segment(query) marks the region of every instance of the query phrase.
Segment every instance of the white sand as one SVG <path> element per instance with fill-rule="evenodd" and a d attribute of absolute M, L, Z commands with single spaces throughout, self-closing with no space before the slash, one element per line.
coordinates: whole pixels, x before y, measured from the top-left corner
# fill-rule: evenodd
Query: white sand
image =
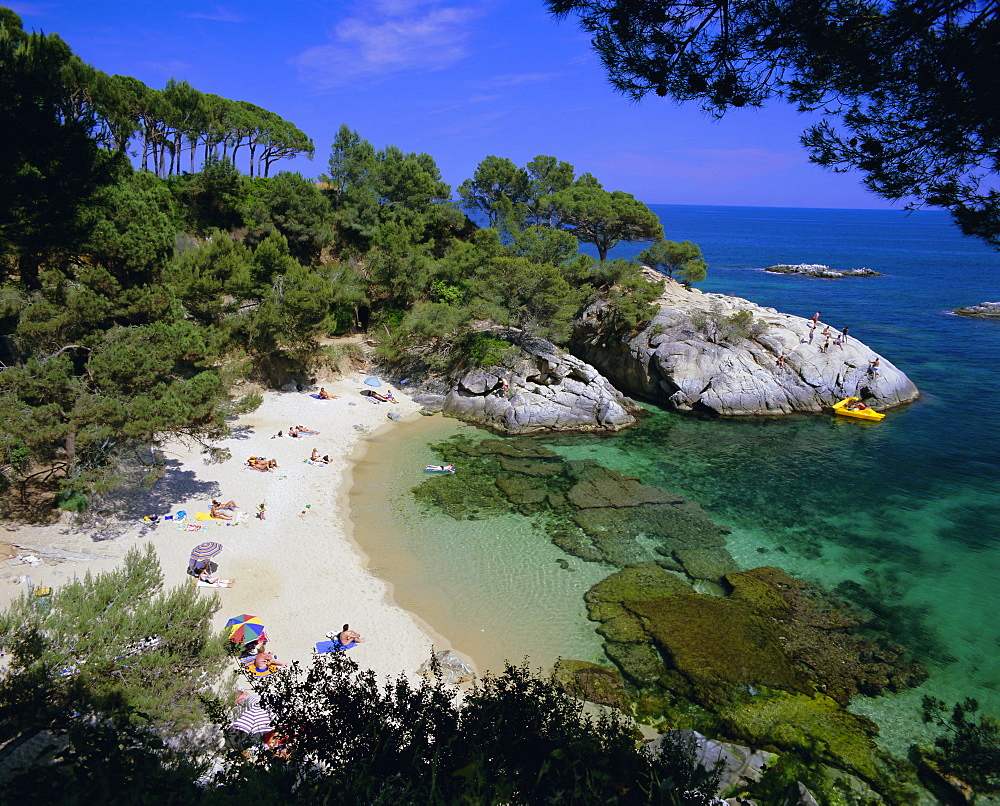
<path fill-rule="evenodd" d="M 171 511 L 186 510 L 190 524 L 196 512 L 208 512 L 211 497 L 234 501 L 251 517 L 241 526 L 212 525 L 197 532 L 176 531 L 172 520 L 144 526 L 138 511 L 134 527 L 112 541 L 94 531 L 74 530 L 62 525 L 17 528 L 0 539 L 37 549 L 43 561 L 38 568 L 8 560 L 0 579 L 29 575 L 33 584 L 55 587 L 87 571 L 98 572 L 118 565 L 129 548 L 151 542 L 160 557 L 167 587 L 190 583 L 186 571 L 191 548 L 204 541 L 222 542 L 224 549 L 216 559 L 219 576 L 237 579 L 230 589 L 198 588 L 202 595 L 218 595 L 223 603 L 215 622 L 220 630 L 229 618 L 246 612 L 260 617 L 268 629 L 269 647 L 283 661 L 309 662 L 315 643 L 347 622 L 367 639 L 351 651 L 351 658 L 380 675 L 414 674 L 434 649 L 449 649 L 447 642 L 389 600 L 386 585 L 366 570 L 366 559 L 351 539 L 347 502 L 352 456 L 368 434 L 393 424 L 386 415 L 416 416 L 419 406 L 393 388 L 398 404 L 374 403 L 359 394 L 365 375 L 359 374 L 326 384 L 327 391 L 340 399 L 322 402 L 304 393 L 265 393 L 263 406 L 238 421 L 233 437 L 218 445 L 232 450 L 232 459 L 222 464 L 206 464 L 198 446 L 166 445 L 167 475 L 161 483 L 179 491 Z M 250 455 L 277 459 L 279 469 L 262 474 L 243 465 Z M 24 591 L 23 585 L 0 582 L 0 607 Z M 321 431 L 319 435 L 294 439 L 287 436 L 288 427 L 297 424 Z M 330 465 L 316 466 L 305 463 L 313 447 L 330 456 Z M 255 518 L 258 503 L 266 501 L 266 520 Z M 271 438 L 280 430 L 285 437 Z"/>

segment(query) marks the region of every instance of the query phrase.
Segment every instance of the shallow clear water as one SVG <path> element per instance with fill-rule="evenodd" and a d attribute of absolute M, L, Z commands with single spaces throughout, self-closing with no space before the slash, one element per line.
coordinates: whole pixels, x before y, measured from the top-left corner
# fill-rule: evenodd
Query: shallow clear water
<path fill-rule="evenodd" d="M 743 567 L 771 564 L 829 586 L 849 582 L 861 586 L 877 615 L 875 626 L 911 648 L 933 671 L 921 690 L 855 703 L 855 707 L 879 720 L 887 746 L 909 743 L 917 730 L 916 713 L 923 692 L 951 700 L 970 695 L 1000 714 L 1000 534 L 1000 479 L 997 374 L 1000 363 L 1000 322 L 969 319 L 947 313 L 952 308 L 1000 299 L 1000 254 L 961 236 L 941 213 L 655 206 L 670 239 L 699 242 L 710 266 L 702 290 L 733 294 L 805 318 L 820 309 L 823 321 L 849 332 L 906 372 L 922 391 L 921 399 L 874 424 L 803 415 L 772 419 L 705 419 L 652 409 L 641 426 L 615 436 L 558 438 L 553 447 L 567 457 L 585 457 L 698 500 L 714 519 L 731 527 L 730 550 Z M 449 569 L 447 583 L 456 583 L 459 567 L 470 572 L 461 582 L 462 598 L 485 597 L 484 616 L 528 628 L 563 596 L 579 605 L 581 575 L 611 570 L 594 568 L 551 576 L 540 599 L 530 597 L 541 567 L 551 563 L 542 537 L 530 538 L 530 522 L 495 524 L 495 542 L 487 543 L 490 526 L 419 517 L 399 502 L 399 531 L 418 553 Z M 826 263 L 835 268 L 868 267 L 886 273 L 884 277 L 829 280 L 763 273 L 763 266 L 779 263 Z M 521 575 L 528 583 L 510 596 L 510 609 L 500 611 L 501 590 Z M 625 245 L 611 257 L 636 254 L 643 245 Z M 591 633 L 578 645 L 583 649 L 597 645 Z M 524 535 L 509 544 L 507 534 Z"/>
<path fill-rule="evenodd" d="M 599 637 L 588 620 L 582 594 L 614 569 L 564 555 L 534 524 L 533 519 L 515 514 L 480 520 L 459 520 L 421 508 L 414 500 L 410 491 L 427 477 L 422 468 L 439 460 L 426 446 L 457 433 L 486 434 L 452 420 L 438 417 L 405 425 L 378 438 L 355 468 L 351 504 L 356 539 L 368 555 L 373 572 L 393 585 L 395 602 L 418 616 L 460 652 L 470 656 L 481 670 L 501 671 L 505 660 L 518 664 L 527 656 L 532 666 L 547 669 L 560 657 L 598 661 L 604 658 Z"/>

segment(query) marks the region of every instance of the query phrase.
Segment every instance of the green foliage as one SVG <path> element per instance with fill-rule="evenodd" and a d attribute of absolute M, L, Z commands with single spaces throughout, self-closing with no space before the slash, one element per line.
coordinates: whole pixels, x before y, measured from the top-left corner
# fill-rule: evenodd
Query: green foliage
<path fill-rule="evenodd" d="M 935 740 L 935 748 L 929 755 L 944 773 L 953 775 L 973 786 L 977 792 L 987 795 L 1000 793 L 1000 723 L 995 716 L 986 714 L 978 715 L 979 704 L 975 699 L 967 698 L 962 703 L 955 703 L 950 712 L 943 701 L 925 695 L 922 701 L 924 723 L 932 723 L 946 731 Z"/>
<path fill-rule="evenodd" d="M 527 215 L 526 204 L 531 197 L 531 180 L 527 171 L 518 167 L 509 159 L 490 155 L 479 163 L 472 178 L 466 180 L 459 186 L 458 191 L 462 206 L 467 211 L 485 216 L 490 227 L 495 227 L 502 219 L 513 218 L 520 221 Z"/>
<path fill-rule="evenodd" d="M 660 239 L 636 256 L 637 261 L 665 273 L 672 278 L 676 271 L 685 286 L 689 287 L 694 283 L 704 280 L 707 275 L 707 265 L 702 257 L 700 248 L 690 241 L 674 242 Z"/>
<path fill-rule="evenodd" d="M 212 682 L 224 655 L 222 641 L 210 631 L 211 618 L 220 606 L 216 596 L 203 597 L 189 585 L 163 591 L 162 574 L 154 549 L 148 545 L 145 550 L 131 549 L 119 569 L 74 581 L 54 591 L 48 612 L 38 609 L 31 594 L 22 597 L 0 616 L 0 633 L 3 651 L 10 655 L 9 671 L 0 682 L 0 721 L 8 730 L 19 721 L 20 729 L 52 727 L 74 707 L 140 711 L 160 725 L 176 728 L 190 724 L 201 717 L 194 694 Z M 31 680 L 34 692 L 24 685 Z"/>
<path fill-rule="evenodd" d="M 96 262 L 107 269 L 125 287 L 157 280 L 158 271 L 170 256 L 180 225 L 173 197 L 164 184 L 148 173 L 128 170 L 119 182 L 106 188 L 102 193 L 98 204 L 92 208 L 93 228 L 85 248 Z"/>
<path fill-rule="evenodd" d="M 535 263 L 543 264 L 560 265 L 576 254 L 578 249 L 578 241 L 571 233 L 545 226 L 535 225 L 515 233 L 512 242 L 509 246 L 510 251 Z"/>
<path fill-rule="evenodd" d="M 747 309 L 742 309 L 730 315 L 723 320 L 722 329 L 722 338 L 731 341 L 738 339 L 752 339 L 761 335 L 766 331 L 767 323 L 760 319 L 755 320 L 751 311 Z"/>
<path fill-rule="evenodd" d="M 250 195 L 245 204 L 245 217 L 254 234 L 254 242 L 273 232 L 280 233 L 286 240 L 290 254 L 299 262 L 308 265 L 318 260 L 321 249 L 332 241 L 332 213 L 329 202 L 317 186 L 297 173 L 282 172 L 271 178 L 259 178 L 251 181 Z"/>
<path fill-rule="evenodd" d="M 545 197 L 545 202 L 555 210 L 559 226 L 575 235 L 580 241 L 595 245 L 601 261 L 606 260 L 608 251 L 622 241 L 637 241 L 663 238 L 663 230 L 658 218 L 642 203 L 629 194 L 622 191 L 607 192 L 598 185 L 577 182 L 572 186 Z"/>
<path fill-rule="evenodd" d="M 64 74 L 74 64 L 71 50 L 57 36 L 23 32 L 20 19 L 12 12 L 0 17 L 0 129 L 3 139 L 3 158 L 0 162 L 0 267 L 6 268 L 8 257 L 25 287 L 37 287 L 39 271 L 46 262 L 67 258 L 86 238 L 92 226 L 84 212 L 95 200 L 103 187 L 113 182 L 121 158 L 100 149 L 90 136 L 91 114 L 70 115 L 72 90 L 64 82 Z"/>
<path fill-rule="evenodd" d="M 668 750 L 650 754 L 639 748 L 631 725 L 608 712 L 597 716 L 584 715 L 583 705 L 550 681 L 532 676 L 525 667 L 507 666 L 502 674 L 485 676 L 459 707 L 453 689 L 437 680 L 413 685 L 404 676 L 385 684 L 342 654 L 318 660 L 306 674 L 294 667 L 289 673 L 267 678 L 263 701 L 276 714 L 280 732 L 288 736 L 294 767 L 286 772 L 274 765 L 262 776 L 251 763 L 236 763 L 217 779 L 218 793 L 255 791 L 285 801 L 293 794 L 299 802 L 354 803 L 492 804 L 513 803 L 587 804 L 701 804 L 709 802 L 708 782 L 695 782 L 688 792 L 666 780 L 679 766 Z"/>
<path fill-rule="evenodd" d="M 477 367 L 503 366 L 505 358 L 511 353 L 512 347 L 510 342 L 480 333 L 471 336 L 465 349 L 470 363 Z"/>
<path fill-rule="evenodd" d="M 225 158 L 209 158 L 200 172 L 171 178 L 168 185 L 176 197 L 187 228 L 200 234 L 207 234 L 214 229 L 226 231 L 243 226 L 245 222 L 245 211 L 249 203 L 250 187 L 248 180 L 240 174 L 231 161 Z"/>
<path fill-rule="evenodd" d="M 754 339 L 766 332 L 767 324 L 763 319 L 754 319 L 751 311 L 747 309 L 742 309 L 726 316 L 722 304 L 717 301 L 713 301 L 707 310 L 696 312 L 691 315 L 691 322 L 693 326 L 703 331 L 710 340 L 717 341 L 735 341 L 741 339 Z"/>
<path fill-rule="evenodd" d="M 109 802 L 144 802 L 163 797 L 165 785 L 180 801 L 197 802 L 192 781 L 203 771 L 179 750 L 168 750 L 160 736 L 170 734 L 175 749 L 191 741 L 181 731 L 203 722 L 199 697 L 216 680 L 225 657 L 222 638 L 211 631 L 211 620 L 220 605 L 217 596 L 202 597 L 191 585 L 164 591 L 156 552 L 148 545 L 145 550 L 131 549 L 119 569 L 68 583 L 44 598 L 26 594 L 0 615 L 0 643 L 9 660 L 0 682 L 0 741 L 8 751 L 35 743 L 50 750 L 39 762 L 19 772 L 8 765 L 0 782 L 0 798 L 7 802 L 91 802 L 103 795 Z"/>

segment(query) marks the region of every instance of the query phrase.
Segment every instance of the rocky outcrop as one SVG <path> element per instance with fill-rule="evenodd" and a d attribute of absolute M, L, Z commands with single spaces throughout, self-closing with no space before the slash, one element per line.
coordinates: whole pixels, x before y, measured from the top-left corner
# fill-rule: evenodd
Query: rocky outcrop
<path fill-rule="evenodd" d="M 659 311 L 644 330 L 626 341 L 608 332 L 600 302 L 591 307 L 580 320 L 570 345 L 574 354 L 595 367 L 622 391 L 684 411 L 703 411 L 726 415 L 768 415 L 820 411 L 846 397 L 859 397 L 871 408 L 881 410 L 914 400 L 920 393 L 908 377 L 887 360 L 850 335 L 842 344 L 833 343 L 840 329 L 821 321 L 810 343 L 810 320 L 764 308 L 743 299 L 686 289 L 672 280 L 665 280 Z M 831 344 L 825 349 L 825 331 L 829 332 Z M 877 372 L 869 369 L 874 359 L 879 361 Z"/>
<path fill-rule="evenodd" d="M 1000 302 L 985 302 L 978 305 L 961 307 L 954 310 L 953 313 L 964 316 L 983 318 L 1000 318 Z"/>
<path fill-rule="evenodd" d="M 476 422 L 509 434 L 523 434 L 544 431 L 574 430 L 585 431 L 603 430 L 616 431 L 636 422 L 630 411 L 636 410 L 636 404 L 616 390 L 594 367 L 539 338 L 521 337 L 516 345 L 517 354 L 506 358 L 504 367 L 476 368 L 464 373 L 445 397 L 442 407 L 443 412 L 464 420 Z"/>
<path fill-rule="evenodd" d="M 824 264 L 778 264 L 764 268 L 769 273 L 796 274 L 831 279 L 836 279 L 846 277 L 863 277 L 884 276 L 879 272 L 866 268 L 859 268 L 839 270 L 835 270 Z"/>

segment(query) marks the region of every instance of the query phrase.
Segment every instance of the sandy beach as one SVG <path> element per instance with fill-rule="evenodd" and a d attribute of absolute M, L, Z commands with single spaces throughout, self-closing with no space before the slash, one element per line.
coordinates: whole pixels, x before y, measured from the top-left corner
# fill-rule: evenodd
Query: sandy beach
<path fill-rule="evenodd" d="M 143 522 L 141 509 L 113 540 L 101 529 L 72 528 L 66 524 L 10 527 L 0 539 L 16 547 L 17 558 L 3 560 L 0 607 L 23 593 L 27 576 L 32 584 L 56 588 L 74 577 L 115 567 L 130 548 L 151 542 L 160 558 L 167 587 L 191 583 L 186 571 L 191 548 L 204 541 L 217 541 L 225 547 L 217 558 L 219 576 L 237 580 L 231 589 L 198 588 L 205 595 L 219 594 L 223 604 L 215 619 L 220 630 L 229 618 L 246 612 L 260 617 L 268 629 L 269 647 L 283 662 L 309 661 L 315 643 L 347 622 L 366 639 L 350 652 L 355 661 L 379 675 L 414 674 L 432 651 L 451 648 L 444 638 L 391 601 L 387 585 L 367 570 L 367 559 L 353 540 L 348 505 L 352 463 L 365 452 L 365 438 L 400 421 L 387 418 L 392 412 L 406 419 L 416 417 L 420 407 L 393 387 L 398 403 L 374 403 L 362 395 L 364 373 L 327 383 L 325 389 L 338 399 L 323 401 L 304 393 L 267 392 L 259 409 L 235 422 L 232 436 L 217 446 L 231 449 L 233 457 L 222 464 L 207 464 L 199 446 L 173 443 L 165 445 L 166 476 L 153 487 L 171 491 L 168 515 L 184 509 L 189 523 L 203 528 L 187 532 L 175 521 Z M 234 500 L 246 519 L 238 525 L 196 519 L 196 513 L 208 513 L 211 499 Z M 277 459 L 278 469 L 263 474 L 244 465 L 250 455 Z M 289 427 L 298 423 L 321 432 L 316 436 L 287 437 Z M 313 448 L 330 458 L 329 464 L 317 465 L 306 462 Z M 20 559 L 30 553 L 40 561 L 30 566 Z M 265 520 L 255 517 L 260 503 L 266 506 Z"/>

